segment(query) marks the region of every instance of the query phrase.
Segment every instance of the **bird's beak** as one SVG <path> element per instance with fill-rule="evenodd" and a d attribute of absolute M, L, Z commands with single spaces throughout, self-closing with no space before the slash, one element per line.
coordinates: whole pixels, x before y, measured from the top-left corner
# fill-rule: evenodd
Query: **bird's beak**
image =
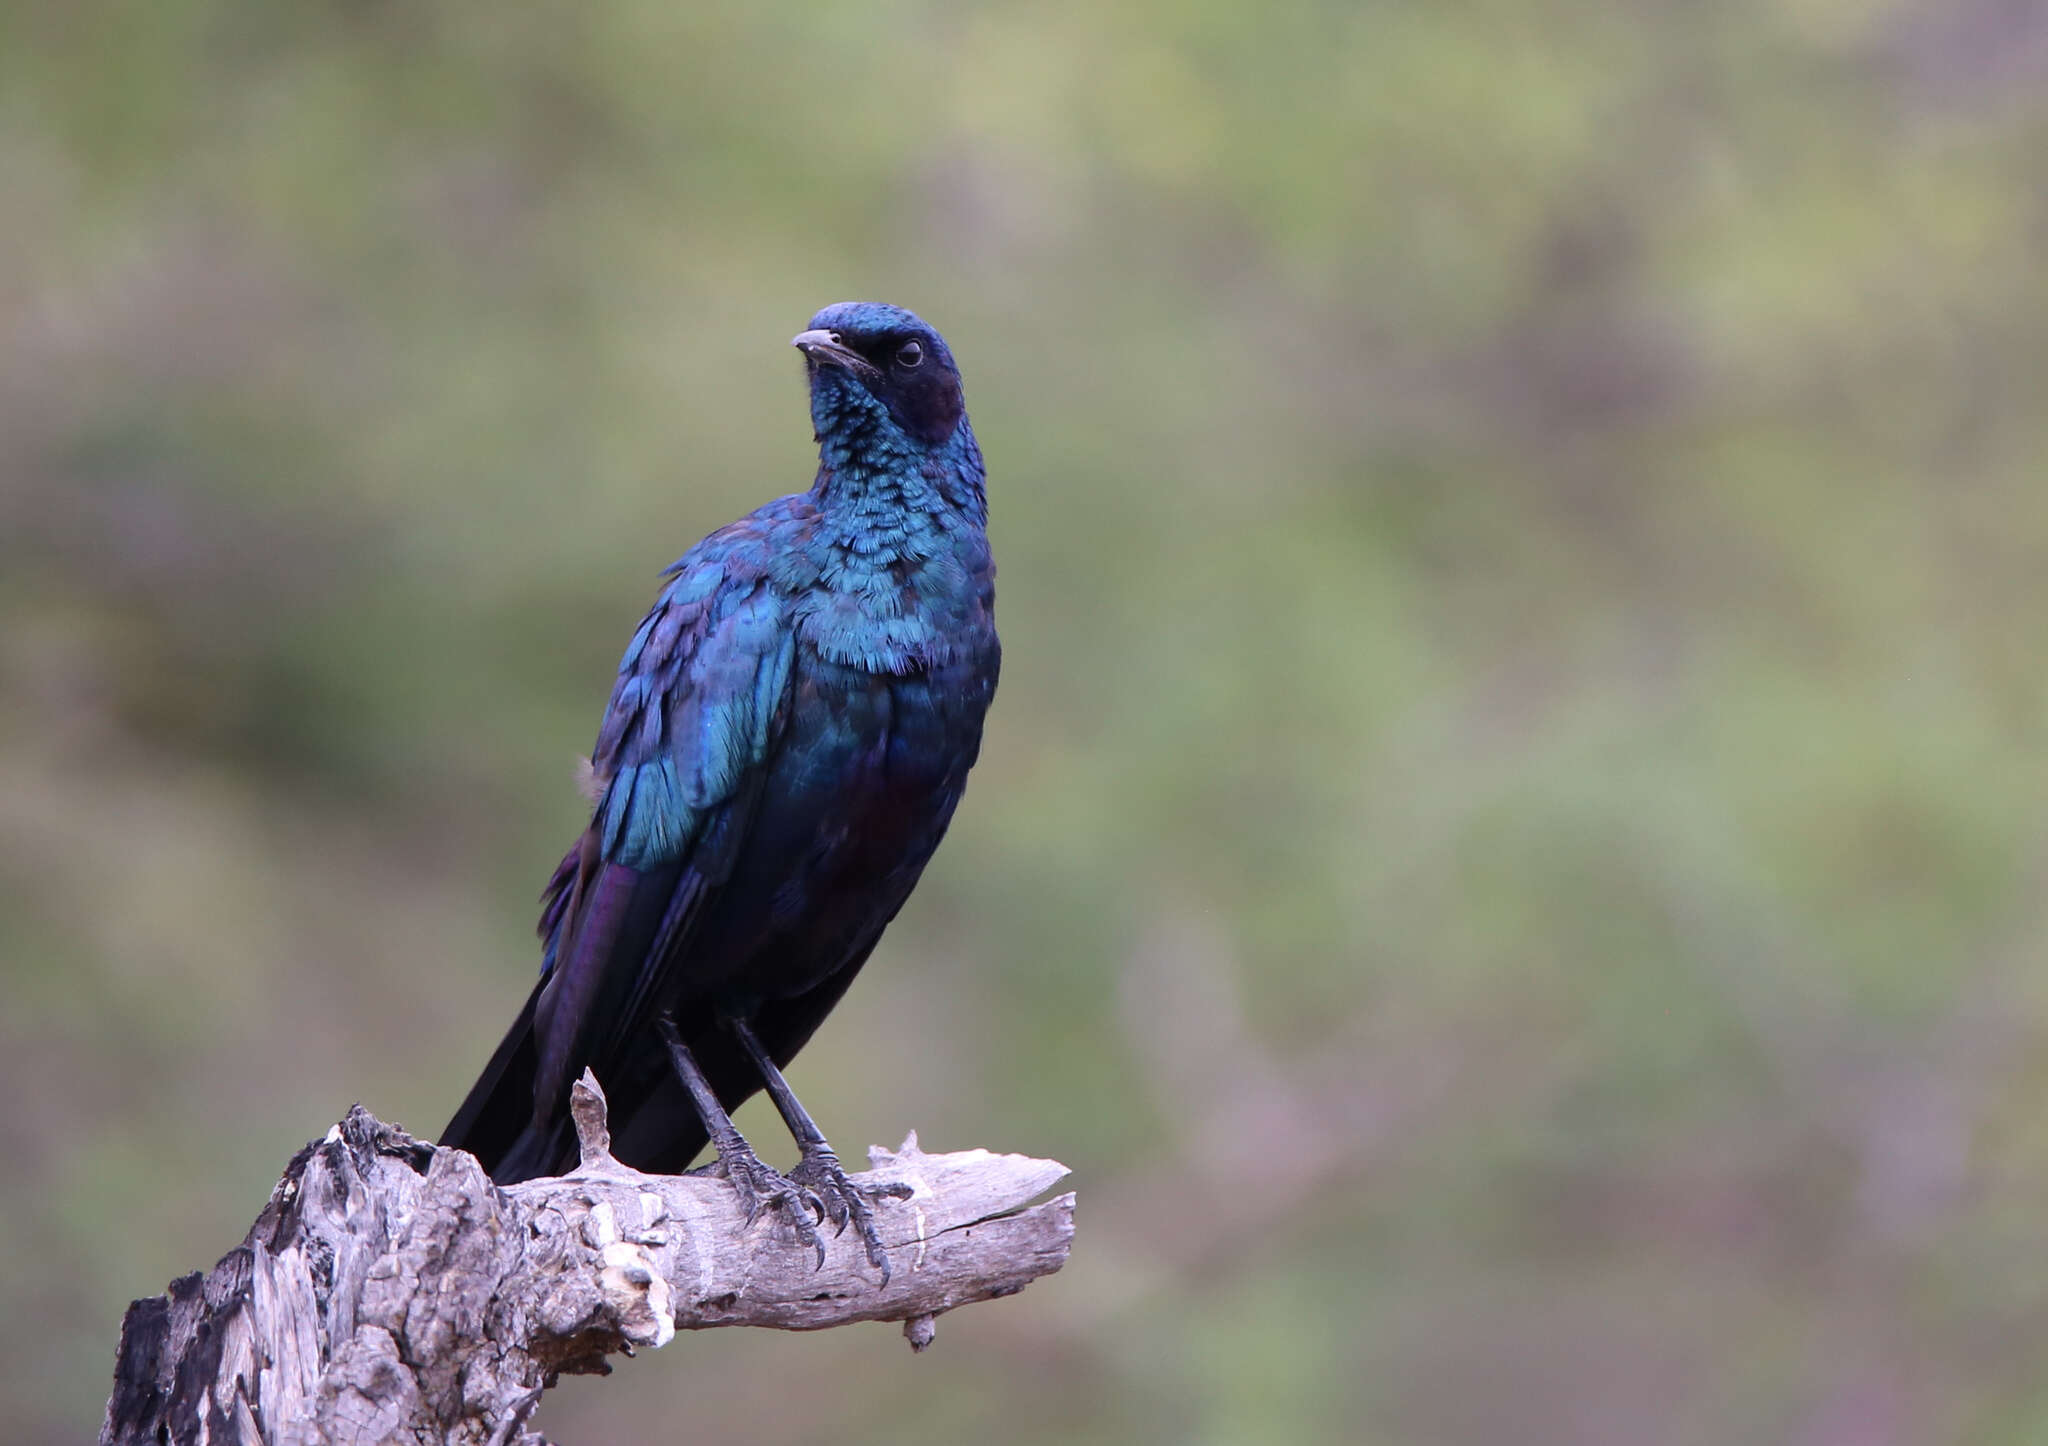
<path fill-rule="evenodd" d="M 839 333 L 822 329 L 802 331 L 792 339 L 792 344 L 802 352 L 810 363 L 817 365 L 835 365 L 863 376 L 878 376 L 880 370 L 863 357 L 843 344 Z"/>

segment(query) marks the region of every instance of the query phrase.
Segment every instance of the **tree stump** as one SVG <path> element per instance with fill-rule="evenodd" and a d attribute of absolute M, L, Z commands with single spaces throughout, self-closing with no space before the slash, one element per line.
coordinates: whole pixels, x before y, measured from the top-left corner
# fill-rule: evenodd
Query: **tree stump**
<path fill-rule="evenodd" d="M 559 1373 L 608 1372 L 607 1356 L 666 1345 L 677 1331 L 748 1325 L 812 1331 L 863 1321 L 902 1321 L 913 1350 L 929 1346 L 938 1314 L 1016 1291 L 1065 1264 L 1073 1236 L 1073 1194 L 1029 1204 L 1068 1172 L 1058 1163 L 978 1150 L 928 1156 L 912 1137 L 896 1152 L 873 1148 L 863 1183 L 908 1185 L 908 1198 L 876 1200 L 877 1223 L 894 1268 L 885 1286 L 852 1231 L 827 1239 L 824 1264 L 773 1211 L 750 1224 L 732 1187 L 718 1175 L 647 1176 L 610 1157 L 602 1094 L 587 1073 L 572 1099 L 583 1159 L 572 1174 L 498 1188 L 470 1154 L 421 1142 L 359 1108 L 294 1157 L 244 1241 L 206 1274 L 191 1273 L 126 1312 L 101 1445 L 380 1446 L 395 1439 L 483 1446 L 545 1446 L 525 1422 Z"/>

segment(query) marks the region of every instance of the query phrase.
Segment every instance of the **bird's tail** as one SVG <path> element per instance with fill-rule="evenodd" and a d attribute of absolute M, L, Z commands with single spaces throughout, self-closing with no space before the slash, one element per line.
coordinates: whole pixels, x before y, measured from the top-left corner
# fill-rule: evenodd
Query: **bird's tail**
<path fill-rule="evenodd" d="M 557 1126 L 536 1127 L 535 1084 L 538 1057 L 534 1033 L 534 1015 L 542 984 L 536 984 L 524 1007 L 442 1135 L 440 1144 L 473 1153 L 496 1183 L 509 1184 L 555 1172 L 561 1147 L 561 1131 Z"/>

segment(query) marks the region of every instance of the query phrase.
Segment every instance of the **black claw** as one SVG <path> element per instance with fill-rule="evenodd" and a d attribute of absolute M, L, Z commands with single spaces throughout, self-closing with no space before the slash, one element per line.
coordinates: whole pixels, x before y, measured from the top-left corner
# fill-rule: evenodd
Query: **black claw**
<path fill-rule="evenodd" d="M 856 1226 L 868 1261 L 878 1270 L 882 1286 L 886 1286 L 891 1276 L 891 1264 L 879 1234 L 869 1196 L 903 1199 L 914 1193 L 911 1187 L 898 1181 L 869 1189 L 855 1184 L 846 1173 L 833 1152 L 827 1147 L 806 1148 L 803 1159 L 790 1176 L 812 1190 L 825 1201 L 826 1216 L 835 1225 L 835 1237 L 843 1234 L 849 1222 Z"/>
<path fill-rule="evenodd" d="M 799 1238 L 814 1249 L 821 1269 L 826 1258 L 826 1248 L 815 1227 L 824 1220 L 828 1206 L 818 1193 L 765 1165 L 736 1128 L 669 1014 L 661 1014 L 655 1024 L 667 1048 L 678 1079 L 688 1093 L 717 1155 L 717 1171 L 726 1176 L 747 1210 L 743 1230 L 750 1228 L 770 1205 L 781 1208 Z M 750 1033 L 744 1036 L 751 1048 L 759 1050 Z"/>
<path fill-rule="evenodd" d="M 766 1165 L 743 1141 L 725 1142 L 719 1152 L 718 1169 L 733 1186 L 747 1210 L 743 1229 L 751 1228 L 764 1212 L 775 1207 L 787 1218 L 800 1241 L 813 1249 L 822 1268 L 827 1249 L 815 1226 L 824 1220 L 825 1206 L 815 1191 Z"/>

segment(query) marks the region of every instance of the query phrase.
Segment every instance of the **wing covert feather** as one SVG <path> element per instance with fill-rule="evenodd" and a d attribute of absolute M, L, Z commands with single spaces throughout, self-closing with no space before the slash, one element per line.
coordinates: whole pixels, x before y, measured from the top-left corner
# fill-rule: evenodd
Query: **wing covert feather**
<path fill-rule="evenodd" d="M 555 876 L 543 916 L 549 981 L 536 1007 L 542 1098 L 551 1098 L 587 1064 L 603 1069 L 647 1019 L 707 895 L 724 880 L 746 831 L 765 765 L 775 746 L 794 661 L 795 642 L 779 592 L 753 570 L 734 566 L 722 533 L 710 537 L 682 561 L 627 648 L 591 761 L 600 790 L 589 831 Z"/>

